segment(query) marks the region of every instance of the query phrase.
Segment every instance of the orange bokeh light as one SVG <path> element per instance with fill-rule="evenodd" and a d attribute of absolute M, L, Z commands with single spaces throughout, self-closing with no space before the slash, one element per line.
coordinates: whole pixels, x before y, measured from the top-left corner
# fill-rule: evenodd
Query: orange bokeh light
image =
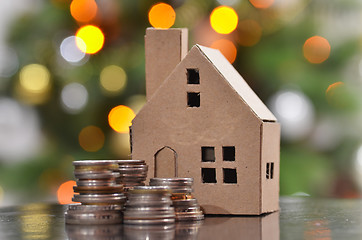
<path fill-rule="evenodd" d="M 63 183 L 60 185 L 57 191 L 57 198 L 59 203 L 62 204 L 67 204 L 76 203 L 72 201 L 72 198 L 74 194 L 73 186 L 76 186 L 76 182 L 71 180 Z"/>
<path fill-rule="evenodd" d="M 99 127 L 93 126 L 92 125 L 84 128 L 80 132 L 78 137 L 80 146 L 86 151 L 89 152 L 96 152 L 102 148 L 104 144 L 105 138 L 105 136 L 103 132 Z"/>
<path fill-rule="evenodd" d="M 237 50 L 235 46 L 232 41 L 225 39 L 221 39 L 212 43 L 211 48 L 218 49 L 220 50 L 222 54 L 226 57 L 229 62 L 232 63 L 235 61 L 237 54 Z"/>
<path fill-rule="evenodd" d="M 239 33 L 238 43 L 242 46 L 249 47 L 253 46 L 259 42 L 261 38 L 262 34 L 262 28 L 259 23 L 254 20 L 248 19 L 247 19 L 240 22 L 238 27 Z"/>
<path fill-rule="evenodd" d="M 174 23 L 176 18 L 176 14 L 174 10 L 170 5 L 163 3 L 159 3 L 154 5 L 153 5 L 148 14 L 149 21 L 151 25 L 155 28 L 159 28 L 166 29 L 171 27 Z"/>
<path fill-rule="evenodd" d="M 88 22 L 92 20 L 97 14 L 98 8 L 96 2 L 93 0 L 73 0 L 70 6 L 70 11 L 72 16 L 76 21 L 81 22 Z"/>
<path fill-rule="evenodd" d="M 87 25 L 82 27 L 77 31 L 76 36 L 76 43 L 78 48 L 83 52 L 90 54 L 94 54 L 101 50 L 103 46 L 104 42 L 104 35 L 100 28 L 97 27 L 92 25 Z"/>
<path fill-rule="evenodd" d="M 238 16 L 234 9 L 230 7 L 226 6 L 219 6 L 213 10 L 210 16 L 210 23 L 212 27 L 217 33 L 224 34 L 228 34 L 234 31 L 236 28 L 238 24 Z"/>
<path fill-rule="evenodd" d="M 303 46 L 303 53 L 305 58 L 311 63 L 318 64 L 323 62 L 329 58 L 331 47 L 327 39 L 324 38 L 319 36 L 314 36 L 306 40 Z"/>
<path fill-rule="evenodd" d="M 111 128 L 117 132 L 122 133 L 128 133 L 129 131 L 129 126 L 133 125 L 132 124 L 132 121 L 135 116 L 135 115 L 134 111 L 130 108 L 126 106 L 122 105 L 121 105 L 114 107 L 110 112 L 108 116 L 109 126 L 110 124 Z"/>
<path fill-rule="evenodd" d="M 250 3 L 256 8 L 265 9 L 270 7 L 274 2 L 274 0 L 249 0 Z"/>

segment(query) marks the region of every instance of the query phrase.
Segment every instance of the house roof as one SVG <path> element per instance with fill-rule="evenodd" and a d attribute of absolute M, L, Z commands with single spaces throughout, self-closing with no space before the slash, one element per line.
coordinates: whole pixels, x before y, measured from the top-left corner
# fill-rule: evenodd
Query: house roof
<path fill-rule="evenodd" d="M 200 51 L 214 66 L 217 70 L 238 94 L 241 98 L 251 109 L 255 114 L 259 118 L 264 121 L 277 121 L 277 119 L 255 93 L 250 87 L 247 83 L 226 58 L 219 52 L 221 51 L 198 45 L 195 45 Z"/>

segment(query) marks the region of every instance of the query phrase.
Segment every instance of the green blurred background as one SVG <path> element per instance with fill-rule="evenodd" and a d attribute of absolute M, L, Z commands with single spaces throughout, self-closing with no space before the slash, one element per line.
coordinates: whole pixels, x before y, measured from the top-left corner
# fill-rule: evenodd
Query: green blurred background
<path fill-rule="evenodd" d="M 72 161 L 78 159 L 129 159 L 128 133 L 121 133 L 113 130 L 108 121 L 109 111 L 118 106 L 129 106 L 136 114 L 145 102 L 144 39 L 145 29 L 151 26 L 148 19 L 148 11 L 159 1 L 143 0 L 96 0 L 97 14 L 92 20 L 82 22 L 76 21 L 70 10 L 71 0 L 8 0 L 0 2 L 0 129 L 0 206 L 36 201 L 57 201 L 57 189 L 63 183 L 74 179 Z M 362 94 L 362 27 L 362 2 L 358 0 L 170 0 L 162 2 L 170 4 L 176 12 L 176 20 L 173 27 L 189 27 L 189 43 L 217 47 L 232 59 L 232 52 L 236 50 L 237 54 L 233 65 L 278 118 L 282 125 L 280 194 L 325 197 L 357 198 L 361 196 L 362 186 Z M 105 40 L 103 48 L 95 54 L 84 54 L 75 47 L 73 38 L 79 28 L 88 24 L 96 25 L 104 32 Z M 219 34 L 214 31 L 209 22 L 211 11 L 222 5 L 227 5 L 234 9 L 238 16 L 238 27 L 231 34 Z M 24 79 L 29 78 L 38 85 L 28 85 Z M 106 86 L 101 80 L 111 82 Z"/>

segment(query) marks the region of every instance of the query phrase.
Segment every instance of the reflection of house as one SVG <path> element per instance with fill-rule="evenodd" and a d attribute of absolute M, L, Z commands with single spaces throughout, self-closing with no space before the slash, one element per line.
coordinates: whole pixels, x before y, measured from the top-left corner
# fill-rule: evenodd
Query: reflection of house
<path fill-rule="evenodd" d="M 149 177 L 194 177 L 195 195 L 207 214 L 260 214 L 278 210 L 279 178 L 279 147 L 280 127 L 273 115 L 257 96 L 233 67 L 218 50 L 196 45 L 187 54 L 187 31 L 178 29 L 161 30 L 146 29 L 146 86 L 148 102 L 134 119 L 131 129 L 132 139 L 132 159 L 145 159 L 149 167 Z"/>

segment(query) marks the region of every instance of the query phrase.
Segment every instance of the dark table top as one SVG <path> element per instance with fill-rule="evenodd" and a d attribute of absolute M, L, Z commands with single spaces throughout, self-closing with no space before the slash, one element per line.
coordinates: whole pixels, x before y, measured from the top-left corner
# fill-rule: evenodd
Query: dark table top
<path fill-rule="evenodd" d="M 280 202 L 281 211 L 263 216 L 256 217 L 246 216 L 207 216 L 202 223 L 178 223 L 171 227 L 157 227 L 151 228 L 122 225 L 100 225 L 96 226 L 64 225 L 64 211 L 67 206 L 39 203 L 13 207 L 0 208 L 0 239 L 14 240 L 25 239 L 85 239 L 89 240 L 94 239 L 100 240 L 107 239 L 212 239 L 362 239 L 362 200 L 358 199 L 349 200 L 341 199 L 318 199 L 298 197 L 281 197 Z"/>

